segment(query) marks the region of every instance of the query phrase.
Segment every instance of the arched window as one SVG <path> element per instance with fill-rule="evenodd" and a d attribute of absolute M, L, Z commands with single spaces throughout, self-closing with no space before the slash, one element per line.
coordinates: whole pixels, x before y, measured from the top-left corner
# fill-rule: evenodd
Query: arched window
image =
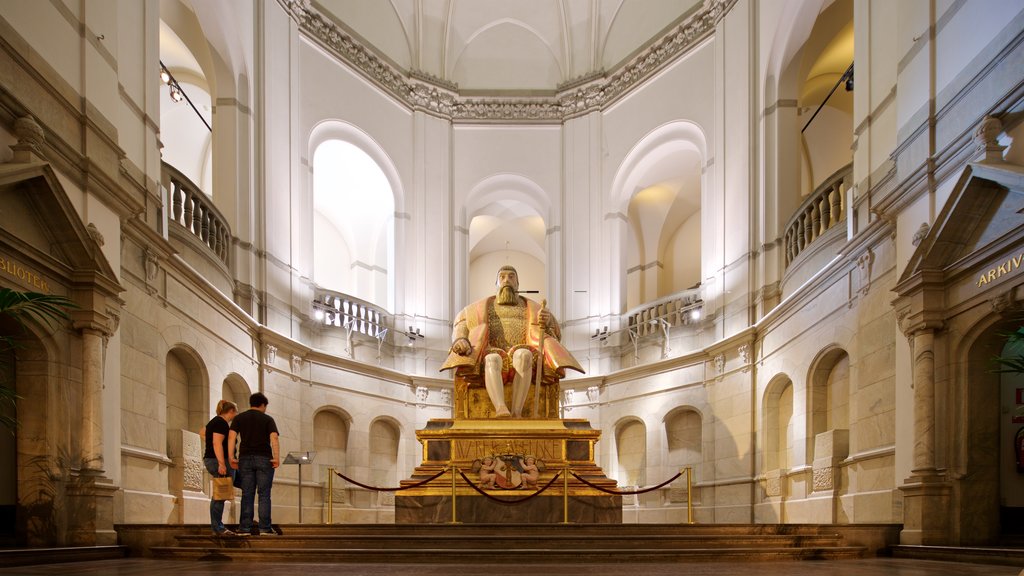
<path fill-rule="evenodd" d="M 388 179 L 378 164 L 362 149 L 347 141 L 331 139 L 318 144 L 313 155 L 313 185 L 314 213 L 313 230 L 314 280 L 319 286 L 345 293 L 382 307 L 391 307 L 389 278 L 394 251 L 394 225 L 395 197 Z"/>
<path fill-rule="evenodd" d="M 631 486 L 639 486 L 644 484 L 646 477 L 646 427 L 641 420 L 629 420 L 619 425 L 615 433 L 618 463 L 617 477 L 620 484 Z"/>

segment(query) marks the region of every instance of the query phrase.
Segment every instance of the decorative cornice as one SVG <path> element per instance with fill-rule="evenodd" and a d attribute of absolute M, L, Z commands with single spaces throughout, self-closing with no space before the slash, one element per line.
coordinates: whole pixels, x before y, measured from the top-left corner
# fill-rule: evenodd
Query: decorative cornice
<path fill-rule="evenodd" d="M 522 97 L 466 97 L 461 95 L 456 84 L 419 71 L 401 70 L 376 54 L 322 13 L 308 0 L 282 0 L 282 4 L 298 24 L 301 31 L 413 110 L 420 110 L 455 121 L 494 122 L 557 123 L 608 106 L 668 64 L 687 52 L 711 34 L 716 26 L 737 0 L 706 0 L 699 10 L 609 75 L 599 72 L 560 84 L 552 96 Z"/>

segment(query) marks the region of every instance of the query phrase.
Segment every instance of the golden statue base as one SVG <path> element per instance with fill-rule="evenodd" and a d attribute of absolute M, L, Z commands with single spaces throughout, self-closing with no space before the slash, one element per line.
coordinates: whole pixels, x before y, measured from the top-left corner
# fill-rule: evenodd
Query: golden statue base
<path fill-rule="evenodd" d="M 622 497 L 597 489 L 615 490 L 616 481 L 608 478 L 594 461 L 594 446 L 602 434 L 585 419 L 540 419 L 433 419 L 416 435 L 423 448 L 422 463 L 401 486 L 410 486 L 450 469 L 431 482 L 395 493 L 395 523 L 622 523 Z M 481 465 L 488 457 L 496 464 L 497 470 L 493 478 L 480 473 Z M 529 478 L 526 459 L 532 456 L 541 472 L 536 479 Z M 584 478 L 591 486 L 575 477 Z"/>

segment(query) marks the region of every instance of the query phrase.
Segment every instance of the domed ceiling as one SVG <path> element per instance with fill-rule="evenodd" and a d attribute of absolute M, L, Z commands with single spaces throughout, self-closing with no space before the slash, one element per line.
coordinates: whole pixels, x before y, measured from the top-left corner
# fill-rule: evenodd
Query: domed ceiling
<path fill-rule="evenodd" d="M 402 71 L 424 74 L 457 85 L 461 95 L 552 92 L 566 83 L 616 69 L 649 44 L 665 35 L 702 6 L 700 0 L 317 0 L 312 5 L 363 44 L 368 45 Z"/>

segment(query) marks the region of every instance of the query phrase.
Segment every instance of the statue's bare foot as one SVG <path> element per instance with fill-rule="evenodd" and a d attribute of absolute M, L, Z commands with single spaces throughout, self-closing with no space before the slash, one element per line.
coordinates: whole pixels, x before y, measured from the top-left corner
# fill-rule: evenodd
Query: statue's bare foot
<path fill-rule="evenodd" d="M 500 418 L 506 418 L 511 417 L 511 414 L 507 408 L 498 408 L 496 411 L 495 417 Z"/>

